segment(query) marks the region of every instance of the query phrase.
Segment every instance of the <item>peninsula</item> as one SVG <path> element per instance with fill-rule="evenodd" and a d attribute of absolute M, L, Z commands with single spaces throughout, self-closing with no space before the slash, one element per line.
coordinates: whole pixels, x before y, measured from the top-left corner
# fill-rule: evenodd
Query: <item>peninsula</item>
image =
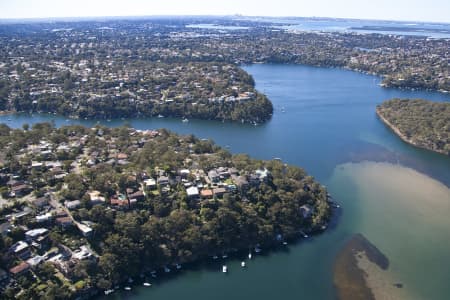
<path fill-rule="evenodd" d="M 209 140 L 201 140 L 191 135 L 181 136 L 163 129 L 142 131 L 126 127 L 119 128 L 70 126 L 55 128 L 50 123 L 39 123 L 32 126 L 24 125 L 22 129 L 12 129 L 4 124 L 0 124 L 0 178 L 1 182 L 0 237 L 0 271 L 7 279 L 1 290 L 4 299 L 31 299 L 51 297 L 58 299 L 88 298 L 99 292 L 110 291 L 121 284 L 138 280 L 147 282 L 170 271 L 176 272 L 185 264 L 230 255 L 237 251 L 260 252 L 325 228 L 330 215 L 330 206 L 326 189 L 300 168 L 285 164 L 278 160 L 265 161 L 253 159 L 244 154 L 232 155 Z"/>
<path fill-rule="evenodd" d="M 450 103 L 446 102 L 434 102 L 421 99 L 393 99 L 383 103 L 377 107 L 376 112 L 382 121 L 389 127 L 404 141 L 415 146 L 447 155 L 450 155 Z"/>

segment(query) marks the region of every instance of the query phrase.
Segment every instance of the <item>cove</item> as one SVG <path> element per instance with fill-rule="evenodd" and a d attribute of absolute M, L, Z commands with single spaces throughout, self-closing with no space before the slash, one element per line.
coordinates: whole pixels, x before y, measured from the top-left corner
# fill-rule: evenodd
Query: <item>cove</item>
<path fill-rule="evenodd" d="M 390 259 L 389 274 L 396 280 L 404 283 L 404 293 L 410 293 L 418 299 L 447 299 L 450 293 L 446 284 L 450 275 L 439 269 L 450 260 L 450 246 L 444 242 L 450 240 L 449 231 L 441 228 L 446 222 L 435 219 L 428 210 L 415 211 L 405 199 L 415 195 L 412 184 L 399 184 L 413 180 L 427 184 L 432 182 L 442 189 L 439 208 L 443 209 L 450 199 L 445 199 L 445 190 L 450 184 L 450 161 L 448 157 L 405 144 L 378 120 L 375 114 L 375 106 L 384 100 L 395 97 L 424 98 L 437 101 L 450 101 L 450 95 L 424 91 L 411 91 L 380 88 L 380 78 L 345 70 L 318 68 L 295 65 L 266 65 L 244 66 L 254 77 L 257 89 L 272 100 L 275 110 L 272 120 L 262 125 L 254 126 L 241 124 L 191 120 L 183 124 L 180 119 L 165 119 L 95 120 L 67 120 L 63 117 L 50 115 L 25 115 L 0 116 L 0 121 L 13 127 L 44 121 L 54 121 L 56 125 L 81 124 L 92 126 L 98 121 L 106 126 L 118 126 L 126 122 L 138 129 L 159 128 L 164 127 L 182 134 L 192 133 L 201 138 L 213 138 L 219 145 L 226 146 L 234 153 L 247 153 L 257 158 L 268 159 L 279 157 L 285 162 L 300 166 L 328 187 L 330 192 L 342 206 L 336 226 L 322 234 L 288 247 L 288 251 L 276 252 L 250 260 L 245 271 L 241 269 L 238 261 L 228 261 L 229 275 L 221 274 L 221 262 L 204 269 L 186 270 L 169 280 L 158 282 L 149 288 L 134 287 L 133 291 L 117 293 L 107 298 L 146 299 L 176 299 L 183 297 L 201 299 L 272 299 L 276 297 L 306 299 L 334 299 L 336 295 L 333 287 L 332 270 L 334 258 L 346 240 L 355 233 L 362 233 Z M 411 223 L 421 213 L 425 221 L 408 231 Z M 421 245 L 411 257 L 405 256 L 408 250 Z M 421 198 L 415 199 L 414 203 L 426 203 L 428 193 Z M 378 194 L 389 200 L 380 203 L 374 194 Z M 379 169 L 375 161 L 383 165 Z M 371 162 L 367 167 L 365 161 Z"/>

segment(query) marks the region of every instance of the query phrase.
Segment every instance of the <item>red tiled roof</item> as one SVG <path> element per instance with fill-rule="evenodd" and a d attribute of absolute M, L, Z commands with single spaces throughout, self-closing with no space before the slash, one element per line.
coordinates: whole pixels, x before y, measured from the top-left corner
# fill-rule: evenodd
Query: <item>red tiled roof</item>
<path fill-rule="evenodd" d="M 209 189 L 202 189 L 200 193 L 202 197 L 212 197 L 213 195 L 213 191 Z"/>
<path fill-rule="evenodd" d="M 15 275 L 23 272 L 29 269 L 30 267 L 28 263 L 24 262 L 23 262 L 18 265 L 10 269 L 10 273 L 14 274 Z"/>
<path fill-rule="evenodd" d="M 62 218 L 57 218 L 56 221 L 57 223 L 62 224 L 66 224 L 71 223 L 73 222 L 71 218 L 69 217 L 60 217 Z"/>

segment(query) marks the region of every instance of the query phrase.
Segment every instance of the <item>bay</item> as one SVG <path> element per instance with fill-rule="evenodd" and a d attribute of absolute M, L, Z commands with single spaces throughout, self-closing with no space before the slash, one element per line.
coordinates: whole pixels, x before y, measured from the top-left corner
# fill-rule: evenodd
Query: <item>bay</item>
<path fill-rule="evenodd" d="M 329 188 L 330 192 L 342 206 L 336 224 L 322 234 L 289 246 L 287 250 L 259 256 L 248 262 L 245 270 L 239 266 L 240 260 L 228 260 L 229 275 L 221 272 L 222 261 L 192 270 L 187 269 L 169 280 L 157 282 L 150 288 L 136 287 L 130 292 L 115 293 L 111 298 L 138 299 L 176 299 L 180 298 L 215 299 L 272 299 L 276 297 L 307 299 L 334 299 L 335 293 L 332 282 L 332 268 L 335 255 L 352 234 L 361 232 L 392 261 L 388 277 L 404 283 L 404 293 L 419 299 L 447 299 L 450 295 L 447 285 L 450 256 L 450 226 L 440 213 L 436 218 L 436 209 L 446 213 L 450 203 L 448 188 L 450 184 L 450 158 L 445 156 L 411 146 L 403 142 L 378 120 L 374 108 L 384 100 L 395 97 L 424 98 L 437 101 L 450 101 L 450 96 L 435 92 L 386 89 L 379 86 L 381 78 L 340 69 L 330 69 L 293 65 L 265 65 L 243 66 L 255 79 L 257 89 L 266 94 L 273 102 L 275 109 L 272 120 L 265 124 L 254 126 L 242 124 L 192 120 L 184 124 L 180 119 L 156 118 L 121 120 L 73 120 L 47 114 L 0 116 L 0 121 L 16 127 L 41 121 L 52 121 L 59 126 L 66 124 L 81 124 L 92 126 L 99 122 L 108 126 L 119 126 L 126 122 L 137 129 L 166 128 L 184 134 L 193 133 L 201 138 L 211 138 L 234 153 L 246 153 L 261 159 L 281 158 L 285 162 L 301 166 Z M 431 198 L 437 200 L 435 204 L 425 205 Z M 404 183 L 417 182 L 422 184 L 410 185 Z M 418 219 L 416 226 L 409 225 Z M 379 202 L 377 195 L 384 198 Z"/>

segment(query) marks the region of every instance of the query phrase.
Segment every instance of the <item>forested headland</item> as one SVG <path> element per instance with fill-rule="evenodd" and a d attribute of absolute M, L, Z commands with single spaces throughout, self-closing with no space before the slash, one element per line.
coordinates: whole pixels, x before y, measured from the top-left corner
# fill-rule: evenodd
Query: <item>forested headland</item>
<path fill-rule="evenodd" d="M 450 103 L 446 102 L 436 102 L 419 99 L 393 99 L 383 103 L 377 107 L 376 111 L 378 115 L 402 140 L 418 147 L 441 153 L 446 155 L 450 155 Z"/>
<path fill-rule="evenodd" d="M 0 125 L 1 168 L 0 173 L 2 199 L 8 202 L 0 211 L 0 222 L 11 229 L 0 237 L 0 268 L 8 270 L 13 281 L 3 293 L 6 299 L 26 299 L 43 298 L 52 295 L 58 299 L 74 298 L 109 289 L 132 278 L 147 277 L 166 268 L 175 269 L 175 265 L 212 259 L 215 255 L 223 256 L 241 250 L 268 249 L 283 243 L 326 228 L 331 212 L 326 189 L 300 168 L 285 164 L 278 160 L 255 160 L 244 154 L 234 155 L 216 145 L 210 140 L 201 140 L 191 135 L 181 136 L 163 129 L 141 131 L 126 127 L 119 128 L 70 126 L 55 128 L 50 123 L 42 123 L 13 130 L 4 124 Z"/>

